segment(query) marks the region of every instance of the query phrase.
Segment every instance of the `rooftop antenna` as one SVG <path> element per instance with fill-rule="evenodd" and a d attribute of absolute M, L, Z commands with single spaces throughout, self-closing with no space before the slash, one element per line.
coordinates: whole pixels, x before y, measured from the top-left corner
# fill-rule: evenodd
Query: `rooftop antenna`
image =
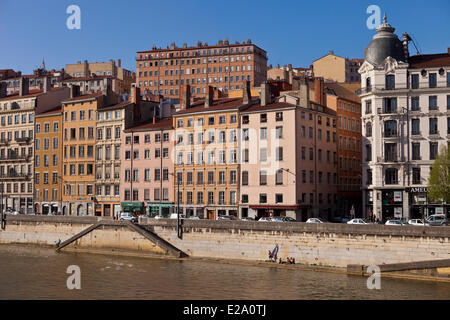
<path fill-rule="evenodd" d="M 411 34 L 410 34 L 412 41 L 413 44 L 416 49 L 416 55 L 419 55 L 420 53 L 418 47 L 419 44 L 417 42 L 417 46 L 416 44 L 415 37 Z"/>

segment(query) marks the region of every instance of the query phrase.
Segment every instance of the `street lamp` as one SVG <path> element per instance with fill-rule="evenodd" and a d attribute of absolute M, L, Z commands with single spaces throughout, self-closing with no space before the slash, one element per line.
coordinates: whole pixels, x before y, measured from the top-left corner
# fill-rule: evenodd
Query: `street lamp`
<path fill-rule="evenodd" d="M 168 173 L 171 175 L 176 179 L 177 183 L 177 237 L 180 239 L 182 239 L 182 235 L 183 231 L 182 226 L 182 221 L 180 218 L 180 202 L 179 197 L 180 195 L 179 190 L 180 182 L 178 178 L 176 177 L 174 173 Z M 162 190 L 161 191 L 162 193 Z"/>

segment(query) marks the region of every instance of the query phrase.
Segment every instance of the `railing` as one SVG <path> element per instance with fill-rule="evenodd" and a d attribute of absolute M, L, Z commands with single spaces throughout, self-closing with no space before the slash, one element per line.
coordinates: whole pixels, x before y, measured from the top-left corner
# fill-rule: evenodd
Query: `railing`
<path fill-rule="evenodd" d="M 30 176 L 27 174 L 10 173 L 8 174 L 0 174 L 0 179 L 29 179 Z"/>
<path fill-rule="evenodd" d="M 17 160 L 27 160 L 31 157 L 28 155 L 10 155 L 8 156 L 0 156 L 0 161 Z"/>
<path fill-rule="evenodd" d="M 28 143 L 32 140 L 31 139 L 30 137 L 20 137 L 22 138 L 17 138 L 16 141 L 18 143 Z"/>
<path fill-rule="evenodd" d="M 357 95 L 359 95 L 372 92 L 372 86 L 368 86 L 368 87 L 361 88 L 356 90 L 355 93 Z"/>

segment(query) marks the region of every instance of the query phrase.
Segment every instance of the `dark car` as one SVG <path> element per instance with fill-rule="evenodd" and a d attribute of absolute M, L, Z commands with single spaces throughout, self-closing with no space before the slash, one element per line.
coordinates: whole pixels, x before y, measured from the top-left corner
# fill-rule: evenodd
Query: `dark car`
<path fill-rule="evenodd" d="M 447 226 L 449 225 L 449 221 L 446 219 L 445 215 L 441 214 L 430 215 L 426 220 L 425 218 L 425 225 L 428 226 Z"/>
<path fill-rule="evenodd" d="M 284 221 L 287 222 L 296 222 L 297 220 L 293 218 L 289 217 L 284 217 Z"/>

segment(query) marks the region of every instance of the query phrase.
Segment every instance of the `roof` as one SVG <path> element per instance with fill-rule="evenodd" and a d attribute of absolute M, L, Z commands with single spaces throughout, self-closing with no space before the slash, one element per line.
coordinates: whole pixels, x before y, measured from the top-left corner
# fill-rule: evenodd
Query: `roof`
<path fill-rule="evenodd" d="M 133 102 L 129 101 L 125 101 L 118 103 L 119 104 L 112 105 L 101 107 L 100 106 L 99 111 L 103 111 L 114 110 L 122 108 L 129 105 L 133 104 Z"/>
<path fill-rule="evenodd" d="M 243 109 L 241 113 L 247 113 L 265 111 L 269 111 L 273 110 L 273 111 L 284 108 L 296 108 L 296 105 L 284 102 L 274 102 L 276 103 L 271 103 L 264 106 L 260 106 L 262 105 L 260 103 L 254 104 L 251 105 L 246 108 Z"/>
<path fill-rule="evenodd" d="M 73 77 L 65 79 L 61 82 L 65 82 L 82 81 L 99 80 L 107 78 L 115 78 L 114 76 L 110 75 L 98 75 L 92 76 L 93 75 L 86 77 Z"/>
<path fill-rule="evenodd" d="M 440 54 L 427 54 L 411 56 L 408 59 L 410 69 L 411 68 L 418 68 L 435 67 L 439 67 L 450 66 L 450 53 L 442 53 Z"/>
<path fill-rule="evenodd" d="M 169 129 L 173 127 L 173 121 L 172 117 L 168 117 L 168 118 L 157 119 L 155 123 L 153 123 L 153 119 L 151 119 L 143 123 L 141 123 L 133 127 L 127 128 L 129 129 L 124 130 L 124 132 L 147 131 L 162 129 Z"/>
<path fill-rule="evenodd" d="M 220 44 L 205 46 L 206 45 L 198 46 L 192 46 L 184 48 L 177 47 L 173 49 L 169 48 L 164 49 L 162 48 L 158 48 L 153 50 L 137 51 L 137 54 L 142 53 L 151 53 L 155 52 L 172 51 L 176 51 L 195 50 L 206 49 L 217 48 L 247 46 L 254 46 L 265 52 L 267 52 L 258 46 L 252 43 L 233 43 L 235 44 L 228 43 L 230 44 L 225 45 L 227 44 L 218 45 Z"/>
<path fill-rule="evenodd" d="M 205 99 L 193 102 L 189 108 L 181 110 L 175 113 L 174 116 L 182 115 L 186 114 L 195 113 L 210 112 L 230 110 L 237 109 L 242 105 L 243 98 L 221 98 L 213 101 L 213 105 L 208 108 L 205 108 Z"/>
<path fill-rule="evenodd" d="M 93 99 L 103 95 L 103 93 L 101 92 L 96 92 L 91 94 L 83 95 L 72 98 L 62 101 L 62 103 L 74 102 L 75 101 L 80 101 Z"/>
<path fill-rule="evenodd" d="M 30 90 L 28 94 L 21 96 L 20 97 L 19 92 L 16 92 L 12 94 L 5 96 L 7 97 L 0 98 L 0 101 L 4 101 L 18 99 L 24 99 L 34 97 L 44 93 L 42 90 Z"/>
<path fill-rule="evenodd" d="M 356 90 L 360 88 L 360 84 L 359 83 L 355 84 L 341 83 L 325 83 L 324 86 L 334 92 L 336 96 L 340 98 L 352 101 L 357 103 L 361 103 L 361 99 L 354 93 L 355 91 Z"/>
<path fill-rule="evenodd" d="M 59 105 L 55 107 L 54 108 L 43 112 L 38 112 L 40 111 L 36 110 L 36 117 L 40 117 L 49 116 L 57 113 L 61 113 L 62 109 L 61 105 Z"/>

